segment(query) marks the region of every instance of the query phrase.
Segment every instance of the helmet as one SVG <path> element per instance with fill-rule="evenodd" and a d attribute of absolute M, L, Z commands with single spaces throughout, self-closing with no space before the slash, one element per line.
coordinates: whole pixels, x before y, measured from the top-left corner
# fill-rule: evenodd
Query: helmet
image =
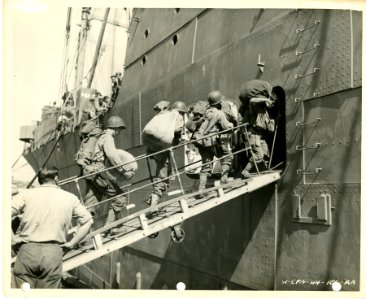
<path fill-rule="evenodd" d="M 209 105 L 213 106 L 214 105 L 219 104 L 224 98 L 224 97 L 221 92 L 217 90 L 213 90 L 208 94 L 207 99 L 209 103 Z"/>
<path fill-rule="evenodd" d="M 107 122 L 107 128 L 122 128 L 122 129 L 126 128 L 126 126 L 123 120 L 123 119 L 118 116 L 113 116 L 109 118 Z"/>
<path fill-rule="evenodd" d="M 186 113 L 188 112 L 187 107 L 185 103 L 181 101 L 177 101 L 173 103 L 172 106 L 173 109 L 177 109 L 179 112 Z"/>

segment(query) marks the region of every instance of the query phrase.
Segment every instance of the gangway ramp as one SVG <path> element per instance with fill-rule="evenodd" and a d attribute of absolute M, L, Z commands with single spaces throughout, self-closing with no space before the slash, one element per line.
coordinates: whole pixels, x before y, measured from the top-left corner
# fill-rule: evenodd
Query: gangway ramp
<path fill-rule="evenodd" d="M 202 198 L 197 197 L 202 191 L 186 194 L 161 203 L 155 206 L 144 209 L 90 233 L 85 237 L 79 248 L 72 250 L 66 254 L 63 259 L 63 273 L 80 266 L 112 252 L 122 248 L 142 239 L 155 234 L 167 228 L 171 228 L 192 217 L 205 212 L 210 209 L 243 195 L 259 189 L 280 179 L 280 171 L 273 171 L 253 177 L 249 179 L 237 179 L 225 184 L 218 184 L 203 191 L 208 195 Z M 121 227 L 126 230 L 117 235 L 112 236 L 103 234 L 114 227 Z M 152 212 L 157 210 L 161 212 L 152 217 L 148 217 Z"/>

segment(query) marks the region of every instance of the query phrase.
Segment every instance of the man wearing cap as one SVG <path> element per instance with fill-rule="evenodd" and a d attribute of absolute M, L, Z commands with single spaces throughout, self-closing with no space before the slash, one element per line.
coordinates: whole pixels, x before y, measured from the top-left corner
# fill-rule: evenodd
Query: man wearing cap
<path fill-rule="evenodd" d="M 94 153 L 91 164 L 84 169 L 84 174 L 90 174 L 102 170 L 108 162 L 113 166 L 122 165 L 115 169 L 127 180 L 132 178 L 137 168 L 136 162 L 125 165 L 119 148 L 118 150 L 115 145 L 114 139 L 121 131 L 121 130 L 126 128 L 124 121 L 118 116 L 111 116 L 107 122 L 107 128 L 97 140 Z M 85 198 L 85 205 L 88 206 L 92 214 L 95 214 L 96 206 L 98 202 L 97 196 L 101 197 L 103 195 L 109 198 L 114 197 L 124 192 L 117 183 L 112 181 L 108 172 L 100 172 L 87 178 L 91 184 L 90 189 Z M 126 196 L 122 195 L 121 196 L 114 198 L 111 202 L 106 222 L 104 226 L 106 226 L 114 222 L 119 218 L 119 214 L 126 205 Z M 121 228 L 115 228 L 110 232 L 113 234 L 117 234 L 122 231 Z M 122 153 L 127 154 L 124 150 Z"/>
<path fill-rule="evenodd" d="M 219 158 L 223 157 L 220 162 L 222 168 L 221 179 L 221 183 L 227 183 L 229 171 L 232 164 L 233 158 L 229 142 L 223 139 L 228 136 L 225 134 L 221 134 L 221 136 L 216 135 L 205 138 L 202 141 L 202 146 L 200 151 L 202 158 L 202 164 L 203 164 L 200 176 L 199 190 L 205 190 L 208 176 L 212 171 L 212 167 L 210 162 L 212 162 L 215 156 Z M 229 129 L 233 127 L 232 123 L 228 121 L 227 116 L 221 109 L 221 104 L 224 98 L 220 91 L 214 90 L 209 93 L 207 99 L 209 105 L 205 113 L 205 120 L 197 131 L 197 138 L 217 132 Z"/>
<path fill-rule="evenodd" d="M 38 172 L 38 180 L 41 186 L 31 189 L 26 189 L 14 197 L 12 203 L 12 217 L 22 214 L 21 221 L 16 235 L 12 234 L 12 246 L 17 245 L 18 249 L 17 258 L 15 262 L 13 270 L 16 288 L 21 288 L 22 283 L 29 283 L 31 288 L 60 288 L 62 268 L 63 250 L 68 250 L 75 247 L 86 235 L 90 229 L 93 223 L 92 216 L 75 195 L 60 189 L 57 185 L 57 169 L 43 169 Z M 66 240 L 73 216 L 80 225 L 70 242 Z"/>

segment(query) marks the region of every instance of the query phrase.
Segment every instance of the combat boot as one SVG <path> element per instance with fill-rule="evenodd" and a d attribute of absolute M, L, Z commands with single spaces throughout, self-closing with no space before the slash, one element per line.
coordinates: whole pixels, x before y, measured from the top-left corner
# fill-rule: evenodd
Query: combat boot
<path fill-rule="evenodd" d="M 109 225 L 117 220 L 117 215 L 115 211 L 111 208 L 110 208 L 108 212 L 107 218 L 106 222 L 104 226 L 105 226 Z"/>
<path fill-rule="evenodd" d="M 117 220 L 117 216 L 113 209 L 111 207 L 108 211 L 107 219 L 105 225 L 103 227 L 109 226 L 109 225 Z M 111 229 L 107 229 L 109 230 L 104 231 L 103 236 L 109 235 L 111 233 Z"/>
<path fill-rule="evenodd" d="M 222 175 L 220 180 L 222 184 L 223 183 L 224 184 L 229 182 L 228 177 L 229 170 L 229 166 L 227 165 L 223 165 L 222 168 Z"/>
<path fill-rule="evenodd" d="M 107 221 L 105 226 L 106 226 L 120 219 L 121 217 L 121 212 L 116 212 L 111 208 L 108 213 Z M 128 230 L 124 227 L 116 227 L 106 231 L 106 235 L 115 235 L 126 232 Z M 119 226 L 121 226 L 120 224 Z"/>
<path fill-rule="evenodd" d="M 241 174 L 243 178 L 250 178 L 251 176 L 250 171 L 251 171 L 253 167 L 253 164 L 250 160 L 244 169 Z"/>
<path fill-rule="evenodd" d="M 160 196 L 154 193 L 152 194 L 151 194 L 149 198 L 146 200 L 146 204 L 149 206 L 153 206 L 158 204 L 159 202 Z"/>
<path fill-rule="evenodd" d="M 118 227 L 111 229 L 109 234 L 112 235 L 117 235 L 125 232 L 128 230 L 124 227 Z"/>
<path fill-rule="evenodd" d="M 151 207 L 153 207 L 159 204 L 159 202 L 160 196 L 154 193 L 152 193 L 148 200 L 147 199 L 146 204 L 150 206 Z M 158 215 L 161 210 L 162 209 L 153 209 L 146 215 L 148 219 L 151 219 Z"/>

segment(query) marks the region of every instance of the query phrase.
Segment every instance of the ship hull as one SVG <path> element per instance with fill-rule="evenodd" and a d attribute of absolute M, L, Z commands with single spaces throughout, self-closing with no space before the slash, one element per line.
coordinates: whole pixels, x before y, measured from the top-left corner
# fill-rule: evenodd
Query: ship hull
<path fill-rule="evenodd" d="M 275 144 L 275 162 L 282 162 L 283 174 L 280 182 L 238 198 L 186 221 L 182 225 L 187 235 L 182 244 L 174 244 L 169 238 L 170 230 L 163 230 L 155 240 L 147 238 L 78 268 L 73 273 L 92 287 L 133 289 L 136 285 L 137 274 L 141 275 L 143 289 L 175 289 L 178 282 L 185 282 L 187 289 L 331 290 L 334 280 L 341 281 L 343 290 L 359 290 L 360 268 L 360 213 L 361 65 L 361 14 L 353 11 L 321 10 L 304 11 L 270 10 L 237 10 L 167 9 L 145 10 L 137 9 L 134 16 L 140 21 L 131 24 L 123 85 L 118 99 L 109 115 L 122 115 L 128 127 L 116 140 L 118 146 L 138 156 L 146 152 L 141 140 L 141 130 L 154 114 L 153 105 L 161 100 L 183 100 L 189 104 L 204 99 L 210 90 L 219 89 L 229 98 L 236 99 L 241 85 L 246 81 L 255 78 L 266 80 L 283 88 L 286 94 L 284 105 L 284 125 L 279 129 Z M 79 175 L 80 169 L 72 160 L 79 144 L 77 132 L 61 138 L 60 148 L 49 162 L 61 166 L 63 178 Z M 140 161 L 135 181 L 139 187 L 151 181 L 146 161 Z M 129 196 L 129 201 L 136 205 L 136 210 L 142 209 L 151 190 L 146 188 Z M 34 166 L 39 167 L 47 151 L 40 149 L 29 154 L 26 159 Z M 195 181 L 183 175 L 183 186 L 188 190 L 193 188 Z M 176 150 L 178 167 L 184 166 L 184 150 Z M 244 161 L 242 157 L 236 164 L 243 169 Z M 76 193 L 76 188 L 69 184 L 66 189 Z M 176 181 L 169 190 L 180 189 Z M 83 194 L 87 186 L 81 182 Z M 159 25 L 160 20 L 165 20 L 165 26 Z M 148 37 L 143 35 L 148 27 Z"/>

